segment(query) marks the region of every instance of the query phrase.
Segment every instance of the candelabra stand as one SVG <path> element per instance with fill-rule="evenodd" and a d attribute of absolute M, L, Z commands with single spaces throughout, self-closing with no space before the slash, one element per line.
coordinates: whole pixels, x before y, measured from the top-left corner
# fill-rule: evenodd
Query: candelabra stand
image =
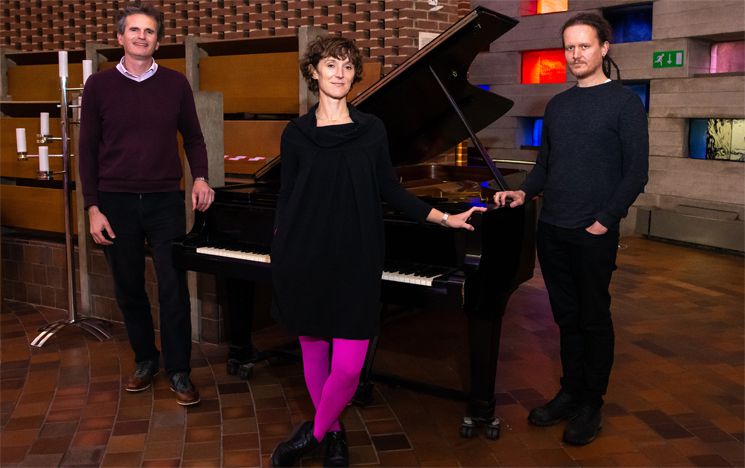
<path fill-rule="evenodd" d="M 67 76 L 60 76 L 60 95 L 61 137 L 41 134 L 36 142 L 43 143 L 54 141 L 61 141 L 62 149 L 62 169 L 64 200 L 65 243 L 68 310 L 68 318 L 49 323 L 39 329 L 39 334 L 30 344 L 35 347 L 41 347 L 53 336 L 59 331 L 68 326 L 74 326 L 86 331 L 101 341 L 112 338 L 107 329 L 107 322 L 96 318 L 82 317 L 77 316 L 77 304 L 75 288 L 75 266 L 74 261 L 73 230 L 71 199 L 72 192 L 71 185 L 71 158 L 69 129 L 72 123 L 79 123 L 70 121 L 70 108 L 80 108 L 78 104 L 68 104 L 68 92 L 80 92 L 84 88 L 67 88 Z M 49 180 L 53 179 L 54 172 L 39 170 L 38 179 Z M 25 159 L 26 155 L 19 152 L 19 159 Z"/>

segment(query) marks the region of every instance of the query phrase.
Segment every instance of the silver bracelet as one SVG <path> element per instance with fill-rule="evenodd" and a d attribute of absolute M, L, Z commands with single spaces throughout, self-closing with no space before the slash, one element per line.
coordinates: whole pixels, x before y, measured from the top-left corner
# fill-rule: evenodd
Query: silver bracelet
<path fill-rule="evenodd" d="M 206 183 L 208 183 L 208 181 L 205 177 L 201 177 L 201 176 L 193 179 L 194 182 L 198 181 L 202 181 Z"/>
<path fill-rule="evenodd" d="M 443 213 L 443 215 L 439 223 L 446 227 L 448 227 L 447 221 L 449 217 L 449 214 L 447 213 Z"/>

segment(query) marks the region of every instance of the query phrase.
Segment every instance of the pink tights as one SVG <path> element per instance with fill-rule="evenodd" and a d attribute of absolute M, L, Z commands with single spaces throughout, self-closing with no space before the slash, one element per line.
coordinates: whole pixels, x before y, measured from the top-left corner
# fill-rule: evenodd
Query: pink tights
<path fill-rule="evenodd" d="M 369 340 L 353 340 L 336 338 L 332 338 L 333 352 L 329 365 L 329 355 L 330 343 L 321 338 L 305 336 L 300 336 L 299 341 L 301 346 L 305 380 L 307 387 L 316 410 L 314 425 L 314 437 L 320 442 L 329 430 L 336 431 L 340 430 L 339 417 L 355 393 L 366 355 Z"/>

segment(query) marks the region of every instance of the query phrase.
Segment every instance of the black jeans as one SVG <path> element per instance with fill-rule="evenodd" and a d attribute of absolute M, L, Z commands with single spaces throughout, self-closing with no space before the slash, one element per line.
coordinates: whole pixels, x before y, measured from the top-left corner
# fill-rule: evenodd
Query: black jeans
<path fill-rule="evenodd" d="M 158 360 L 160 354 L 156 346 L 150 305 L 145 288 L 145 240 L 150 248 L 153 258 L 157 277 L 160 312 L 160 330 L 165 369 L 169 375 L 175 372 L 190 372 L 191 340 L 190 304 L 185 272 L 173 267 L 171 241 L 185 233 L 185 216 L 183 195 L 179 192 L 151 193 L 140 194 L 130 193 L 100 192 L 99 197 L 99 209 L 107 218 L 116 236 L 112 246 L 105 246 L 105 254 L 114 279 L 116 300 L 123 315 L 130 343 L 135 354 L 135 361 Z"/>
<path fill-rule="evenodd" d="M 581 229 L 567 229 L 539 222 L 537 234 L 537 250 L 542 272 L 549 296 L 554 318 L 560 330 L 561 359 L 563 371 L 562 387 L 592 404 L 602 405 L 602 397 L 606 392 L 614 356 L 614 332 L 610 309 L 611 299 L 609 289 L 612 273 L 616 268 L 616 258 L 619 235 L 618 231 L 610 231 L 604 235 L 596 236 Z"/>

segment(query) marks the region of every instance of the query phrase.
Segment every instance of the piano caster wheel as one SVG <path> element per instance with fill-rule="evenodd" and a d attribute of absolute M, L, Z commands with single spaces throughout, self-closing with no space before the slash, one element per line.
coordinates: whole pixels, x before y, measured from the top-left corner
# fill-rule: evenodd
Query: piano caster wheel
<path fill-rule="evenodd" d="M 474 436 L 474 432 L 476 427 L 476 425 L 473 420 L 469 417 L 464 417 L 462 424 L 461 424 L 459 433 L 462 438 L 471 438 Z"/>
<path fill-rule="evenodd" d="M 244 363 L 238 360 L 234 359 L 228 359 L 227 364 L 227 373 L 230 375 L 236 375 L 243 380 L 247 380 L 251 378 L 253 374 L 254 363 Z"/>
<path fill-rule="evenodd" d="M 233 359 L 228 359 L 226 366 L 227 373 L 230 375 L 237 375 L 241 364 L 239 360 Z"/>
<path fill-rule="evenodd" d="M 487 439 L 491 440 L 495 440 L 499 439 L 501 431 L 501 426 L 499 418 L 495 418 L 491 423 L 487 424 L 486 429 L 485 435 Z"/>
<path fill-rule="evenodd" d="M 254 363 L 248 363 L 241 365 L 239 369 L 239 378 L 243 380 L 248 380 L 252 378 L 253 374 L 254 367 Z"/>
<path fill-rule="evenodd" d="M 490 440 L 495 440 L 499 439 L 501 430 L 501 421 L 497 418 L 493 418 L 490 422 L 482 419 L 474 419 L 470 417 L 464 417 L 460 429 L 460 436 L 463 438 L 472 438 L 475 434 L 476 429 L 483 425 L 485 428 L 485 437 Z"/>

